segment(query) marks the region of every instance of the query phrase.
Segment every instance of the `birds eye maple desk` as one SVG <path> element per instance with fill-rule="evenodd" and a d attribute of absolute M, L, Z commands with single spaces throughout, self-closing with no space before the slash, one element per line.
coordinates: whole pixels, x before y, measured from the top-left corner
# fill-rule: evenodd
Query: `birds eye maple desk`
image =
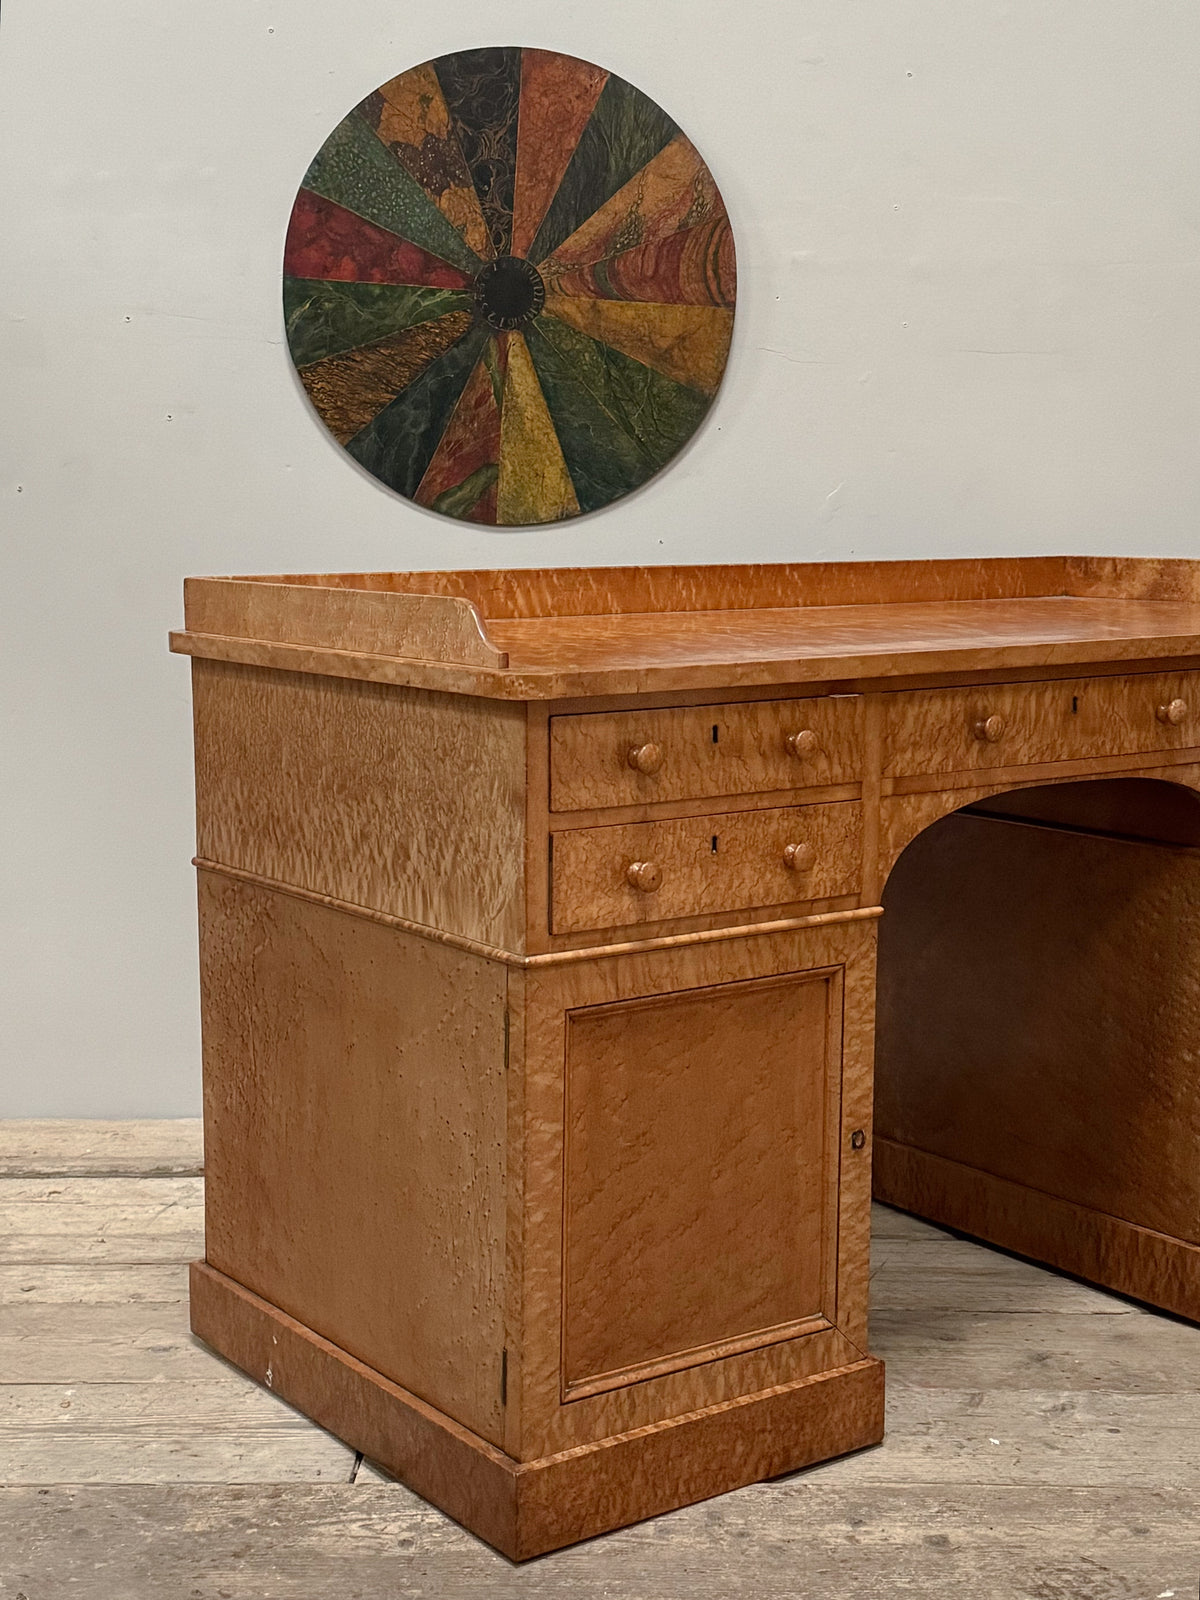
<path fill-rule="evenodd" d="M 192 1326 L 206 1342 L 516 1559 L 874 1442 L 883 1434 L 883 1366 L 868 1354 L 867 1304 L 874 1042 L 879 1033 L 874 1185 L 881 1198 L 1188 1316 L 1200 1318 L 1200 982 L 1200 562 L 1042 559 L 192 579 L 174 649 L 193 656 L 205 1086 L 208 1257 L 192 1270 Z"/>

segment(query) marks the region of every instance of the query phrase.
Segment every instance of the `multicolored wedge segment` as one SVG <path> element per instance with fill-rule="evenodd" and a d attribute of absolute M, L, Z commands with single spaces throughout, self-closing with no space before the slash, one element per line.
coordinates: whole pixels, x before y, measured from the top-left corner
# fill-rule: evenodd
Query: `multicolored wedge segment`
<path fill-rule="evenodd" d="M 395 492 L 436 513 L 491 526 L 537 525 L 597 510 L 653 478 L 700 426 L 720 382 L 731 346 L 737 265 L 730 222 L 716 184 L 695 147 L 665 112 L 633 85 L 591 63 L 541 50 L 489 46 L 424 63 L 388 81 L 343 119 L 312 162 L 293 208 L 285 248 L 284 307 L 288 345 L 303 387 L 329 431 L 365 469 Z"/>
<path fill-rule="evenodd" d="M 501 457 L 501 404 L 507 355 L 507 335 L 500 334 L 490 340 L 471 375 L 414 496 L 417 503 L 440 513 L 479 523 L 496 523 L 496 493 Z"/>
<path fill-rule="evenodd" d="M 432 61 L 398 76 L 368 97 L 357 109 L 385 145 L 426 192 L 472 250 L 483 260 L 492 256 L 491 240 L 476 191 Z"/>

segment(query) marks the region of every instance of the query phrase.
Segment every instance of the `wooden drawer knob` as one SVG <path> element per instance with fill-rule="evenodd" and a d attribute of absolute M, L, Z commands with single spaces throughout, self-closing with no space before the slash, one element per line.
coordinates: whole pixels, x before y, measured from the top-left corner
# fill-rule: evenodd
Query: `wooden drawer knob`
<path fill-rule="evenodd" d="M 652 893 L 659 888 L 661 881 L 661 870 L 657 864 L 650 862 L 632 862 L 626 870 L 626 879 L 633 888 L 645 893 Z"/>
<path fill-rule="evenodd" d="M 628 764 L 639 772 L 649 775 L 657 772 L 663 766 L 664 754 L 660 746 L 651 742 L 629 748 Z"/>
<path fill-rule="evenodd" d="M 815 858 L 815 852 L 813 846 L 808 843 L 791 843 L 786 846 L 783 852 L 783 863 L 791 871 L 801 872 L 810 870 L 814 864 Z"/>
<path fill-rule="evenodd" d="M 1160 704 L 1157 708 L 1156 715 L 1159 721 L 1171 726 L 1178 726 L 1184 722 L 1188 715 L 1188 703 L 1178 697 L 1166 703 Z"/>
<path fill-rule="evenodd" d="M 1006 730 L 1006 722 L 1002 716 L 994 714 L 978 720 L 974 723 L 973 730 L 974 737 L 980 741 L 994 744 L 1002 739 Z"/>
<path fill-rule="evenodd" d="M 787 736 L 786 745 L 790 754 L 797 759 L 804 759 L 812 756 L 819 750 L 819 741 L 815 732 L 810 729 L 804 729 Z"/>

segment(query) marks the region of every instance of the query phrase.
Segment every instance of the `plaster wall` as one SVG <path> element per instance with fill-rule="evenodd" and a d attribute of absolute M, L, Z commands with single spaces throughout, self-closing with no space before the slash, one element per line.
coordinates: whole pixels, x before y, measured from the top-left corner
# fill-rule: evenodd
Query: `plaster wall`
<path fill-rule="evenodd" d="M 3 655 L 0 1115 L 189 1115 L 199 1106 L 187 665 L 165 649 L 185 573 L 1068 552 L 1197 555 L 1200 298 L 1200 9 L 1181 0 L 804 0 L 616 0 L 591 8 L 508 0 L 503 16 L 473 0 L 407 8 L 379 0 L 105 0 L 6 0 L 0 32 L 0 214 L 7 224 L 0 317 L 0 621 Z M 706 155 L 734 218 L 741 284 L 733 354 L 718 402 L 685 455 L 641 493 L 589 518 L 541 530 L 492 532 L 422 514 L 359 472 L 316 423 L 293 377 L 282 335 L 278 280 L 283 232 L 296 186 L 318 144 L 349 107 L 389 74 L 449 50 L 487 43 L 531 43 L 597 60 L 638 84 L 674 116 Z"/>

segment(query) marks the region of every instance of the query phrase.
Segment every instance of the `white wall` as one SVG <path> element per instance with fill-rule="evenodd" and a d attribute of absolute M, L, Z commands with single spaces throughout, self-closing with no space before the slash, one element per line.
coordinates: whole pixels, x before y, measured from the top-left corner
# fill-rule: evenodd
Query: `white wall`
<path fill-rule="evenodd" d="M 1099 551 L 1195 556 L 1200 308 L 1200 9 L 1180 0 L 611 0 L 591 8 L 555 0 L 507 0 L 502 27 L 482 0 L 275 0 L 5 0 L 0 36 L 0 210 L 6 238 L 0 318 L 4 767 L 0 1115 L 191 1114 L 199 1100 L 187 666 L 164 648 L 188 572 Z M 574 53 L 616 69 L 661 102 L 700 146 L 726 196 L 738 239 L 741 289 L 733 355 L 719 402 L 686 456 L 638 495 L 590 518 L 544 531 L 485 531 L 423 514 L 358 472 L 312 417 L 291 376 L 278 309 L 281 239 L 296 185 L 318 144 L 349 107 L 387 76 L 437 54 L 484 43 L 527 43 Z"/>

